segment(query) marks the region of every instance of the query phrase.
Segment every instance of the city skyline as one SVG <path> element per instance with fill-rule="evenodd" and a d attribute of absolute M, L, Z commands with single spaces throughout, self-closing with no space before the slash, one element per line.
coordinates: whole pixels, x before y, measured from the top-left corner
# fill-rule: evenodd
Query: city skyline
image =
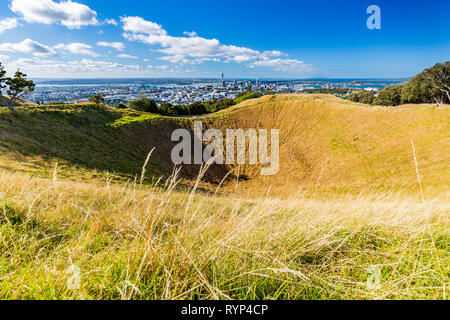
<path fill-rule="evenodd" d="M 447 60 L 450 55 L 450 29 L 445 19 L 450 7 L 449 2 L 437 1 L 425 5 L 419 1 L 349 1 L 337 4 L 330 1 L 314 4 L 303 1 L 279 1 L 276 6 L 264 1 L 230 2 L 226 5 L 201 1 L 195 3 L 173 2 L 167 3 L 130 0 L 125 8 L 122 3 L 100 0 L 59 1 L 55 0 L 8 0 L 0 4 L 0 60 L 10 73 L 19 68 L 35 78 L 219 78 L 224 69 L 225 78 L 273 78 L 296 79 L 327 78 L 404 78 L 412 76 L 438 62 Z M 376 3 L 381 8 L 382 30 L 368 30 L 366 8 Z"/>

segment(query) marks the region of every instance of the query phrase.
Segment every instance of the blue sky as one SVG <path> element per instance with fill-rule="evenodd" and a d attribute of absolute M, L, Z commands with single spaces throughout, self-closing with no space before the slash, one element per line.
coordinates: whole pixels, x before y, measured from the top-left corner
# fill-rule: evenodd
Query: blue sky
<path fill-rule="evenodd" d="M 0 60 L 10 73 L 19 68 L 33 77 L 59 78 L 138 77 L 219 77 L 222 67 L 228 78 L 311 78 L 315 77 L 336 78 L 364 78 L 409 77 L 438 62 L 450 60 L 450 24 L 448 20 L 450 1 L 386 0 L 306 1 L 299 0 L 257 1 L 252 0 L 204 1 L 80 0 L 67 1 L 53 0 L 2 0 L 0 4 Z M 366 11 L 370 5 L 378 5 L 381 10 L 381 30 L 369 30 L 365 24 L 369 16 Z"/>

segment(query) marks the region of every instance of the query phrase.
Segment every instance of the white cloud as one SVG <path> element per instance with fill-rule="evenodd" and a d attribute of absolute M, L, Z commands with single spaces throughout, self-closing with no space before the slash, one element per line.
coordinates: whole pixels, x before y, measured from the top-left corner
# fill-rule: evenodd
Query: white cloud
<path fill-rule="evenodd" d="M 108 24 L 116 26 L 118 25 L 118 22 L 114 19 L 107 19 L 106 18 L 105 23 Z"/>
<path fill-rule="evenodd" d="M 64 50 L 71 53 L 76 54 L 94 56 L 92 57 L 96 57 L 99 55 L 98 54 L 92 51 L 92 46 L 82 43 L 72 43 L 68 44 L 59 44 L 53 47 L 56 49 L 63 50 Z"/>
<path fill-rule="evenodd" d="M 182 33 L 185 35 L 191 37 L 193 37 L 197 36 L 197 32 L 196 31 L 188 32 L 186 31 Z"/>
<path fill-rule="evenodd" d="M 4 61 L 9 60 L 9 56 L 5 55 L 0 55 L 0 60 Z"/>
<path fill-rule="evenodd" d="M 118 58 L 131 59 L 140 59 L 137 57 L 132 55 L 126 54 L 121 54 L 117 56 Z"/>
<path fill-rule="evenodd" d="M 137 41 L 153 45 L 157 45 L 161 47 L 158 51 L 166 55 L 159 59 L 176 64 L 196 64 L 208 61 L 220 61 L 242 63 L 248 63 L 250 67 L 270 67 L 277 71 L 304 72 L 308 72 L 312 69 L 305 64 L 301 61 L 294 59 L 275 59 L 273 58 L 286 55 L 279 51 L 260 51 L 244 47 L 232 45 L 225 45 L 216 39 L 208 39 L 198 36 L 196 32 L 184 32 L 185 37 L 178 37 L 168 35 L 161 25 L 143 19 L 139 17 L 126 17 L 121 19 L 125 33 L 123 34 L 124 38 L 130 41 Z"/>
<path fill-rule="evenodd" d="M 245 62 L 273 54 L 268 52 L 261 52 L 247 48 L 221 44 L 217 39 L 207 39 L 196 36 L 194 37 L 176 37 L 165 35 L 158 35 L 138 33 L 125 33 L 124 36 L 127 40 L 134 41 L 140 41 L 152 45 L 159 45 L 164 48 L 159 50 L 167 55 L 162 59 L 175 63 L 186 63 L 189 61 L 195 63 L 200 63 L 207 59 L 216 57 L 225 59 L 226 61 Z"/>
<path fill-rule="evenodd" d="M 119 51 L 123 51 L 125 47 L 123 43 L 119 42 L 97 42 L 98 47 L 99 46 L 106 47 L 110 47 L 115 49 Z"/>
<path fill-rule="evenodd" d="M 20 53 L 31 54 L 35 56 L 55 56 L 55 51 L 51 48 L 30 39 L 26 39 L 19 43 L 0 43 L 0 52 L 7 52 Z"/>
<path fill-rule="evenodd" d="M 7 19 L 0 20 L 0 34 L 4 33 L 6 30 L 13 29 L 19 26 L 19 22 L 18 22 L 17 18 L 5 18 Z"/>
<path fill-rule="evenodd" d="M 268 67 L 273 69 L 277 71 L 288 72 L 313 72 L 312 66 L 301 61 L 294 59 L 265 59 L 263 60 L 255 61 L 249 66 L 256 67 Z"/>
<path fill-rule="evenodd" d="M 49 24 L 58 23 L 70 29 L 78 29 L 83 26 L 92 25 L 98 25 L 97 13 L 87 6 L 70 0 L 57 2 L 50 0 L 12 0 L 10 7 L 12 11 L 23 16 L 26 22 Z"/>
<path fill-rule="evenodd" d="M 178 66 L 159 66 L 152 68 L 142 67 L 136 64 L 124 64 L 106 61 L 100 61 L 88 59 L 65 61 L 58 58 L 32 58 L 28 59 L 18 59 L 5 64 L 5 69 L 9 72 L 14 72 L 19 69 L 31 77 L 48 78 L 96 78 L 100 77 L 111 78 L 136 77 L 159 77 L 178 76 L 182 77 L 197 71 L 195 70 L 182 68 Z"/>
<path fill-rule="evenodd" d="M 67 77 L 96 77 L 101 76 L 110 77 L 114 77 L 126 75 L 138 75 L 142 68 L 138 65 L 128 65 L 104 61 L 96 61 L 88 59 L 65 61 L 50 59 L 33 58 L 31 59 L 19 59 L 11 62 L 5 65 L 7 70 L 16 70 L 19 68 L 32 77 L 60 78 Z"/>
<path fill-rule="evenodd" d="M 137 33 L 142 33 L 156 35 L 166 35 L 167 33 L 162 27 L 162 26 L 156 23 L 144 20 L 140 17 L 123 17 L 120 21 L 124 24 L 123 29 L 130 32 Z"/>

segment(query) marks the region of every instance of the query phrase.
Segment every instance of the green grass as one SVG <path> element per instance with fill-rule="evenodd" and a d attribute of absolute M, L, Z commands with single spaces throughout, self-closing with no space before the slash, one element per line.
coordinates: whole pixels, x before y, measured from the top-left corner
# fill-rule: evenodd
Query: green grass
<path fill-rule="evenodd" d="M 108 172 L 124 179 L 134 178 L 135 173 L 140 171 L 141 163 L 151 148 L 151 141 L 143 141 L 142 133 L 133 131 L 135 128 L 128 127 L 131 123 L 141 125 L 157 116 L 149 115 L 127 110 L 123 111 L 107 108 L 98 108 L 92 104 L 71 106 L 65 105 L 57 105 L 22 107 L 17 108 L 17 113 L 13 114 L 7 110 L 0 110 L 0 151 L 4 158 L 11 160 L 7 163 L 15 161 L 21 163 L 28 161 L 42 167 L 46 172 L 58 161 L 60 169 L 70 174 L 71 168 L 76 167 L 74 171 L 104 175 Z M 149 174 L 155 175 L 159 174 L 150 165 Z M 36 171 L 29 167 L 27 171 Z M 18 166 L 11 168 L 18 170 Z"/>
<path fill-rule="evenodd" d="M 67 177 L 83 175 L 87 178 L 111 176 L 122 181 L 134 179 L 149 151 L 156 148 L 148 167 L 147 182 L 154 177 L 169 176 L 172 172 L 171 150 L 174 145 L 171 141 L 171 132 L 180 127 L 192 129 L 193 122 L 201 120 L 205 129 L 216 128 L 224 132 L 230 128 L 279 128 L 281 133 L 280 149 L 281 165 L 279 174 L 274 177 L 259 177 L 254 174 L 259 171 L 258 166 L 242 166 L 239 176 L 249 178 L 243 184 L 246 191 L 264 192 L 269 185 L 274 194 L 285 196 L 300 185 L 305 189 L 335 194 L 336 190 L 359 193 L 362 187 L 369 186 L 387 191 L 405 190 L 416 194 L 417 190 L 411 144 L 411 137 L 417 146 L 418 158 L 424 179 L 424 188 L 433 195 L 449 190 L 447 180 L 450 167 L 443 165 L 450 159 L 446 151 L 450 112 L 447 107 L 437 109 L 426 106 L 407 106 L 395 108 L 377 108 L 361 106 L 338 98 L 325 95 L 276 95 L 246 101 L 239 105 L 208 116 L 197 118 L 173 118 L 133 111 L 128 109 L 98 108 L 94 104 L 35 106 L 17 108 L 17 113 L 13 114 L 4 108 L 0 112 L 0 149 L 1 167 L 39 174 L 50 172 L 57 162 L 62 175 Z M 238 178 L 237 167 L 224 165 L 210 167 L 200 187 L 214 192 L 217 185 L 229 171 L 233 172 L 225 182 L 231 192 L 235 189 L 234 182 Z M 183 166 L 182 175 L 189 183 L 193 183 L 199 171 L 199 166 Z"/>
<path fill-rule="evenodd" d="M 0 181 L 0 298 L 5 299 L 445 299 L 450 276 L 449 260 L 448 203 L 438 198 L 423 204 L 399 195 L 376 195 L 372 197 L 343 197 L 322 201 L 306 198 L 302 200 L 247 200 L 198 194 L 192 199 L 187 194 L 173 192 L 173 185 L 164 192 L 146 188 L 102 183 L 80 183 L 46 180 L 2 173 Z M 367 270 L 372 266 L 380 268 L 380 287 L 371 290 L 366 284 L 371 275 Z M 80 270 L 80 287 L 75 289 L 69 285 L 72 265 Z"/>
<path fill-rule="evenodd" d="M 132 116 L 125 116 L 117 120 L 112 124 L 110 125 L 114 128 L 118 128 L 124 126 L 126 126 L 132 124 L 141 124 L 141 123 L 150 121 L 156 119 L 161 118 L 160 116 L 156 115 L 150 115 L 144 114 L 146 115 Z"/>
<path fill-rule="evenodd" d="M 249 101 L 228 110 L 201 119 L 207 128 L 280 128 L 282 132 L 281 154 L 282 168 L 279 175 L 266 180 L 249 174 L 251 168 L 242 168 L 241 174 L 248 174 L 248 180 L 232 178 L 214 195 L 218 183 L 228 171 L 212 166 L 202 178 L 201 190 L 185 187 L 195 180 L 200 167 L 183 166 L 189 177 L 172 175 L 170 134 L 177 127 L 190 128 L 195 118 L 170 118 L 128 110 L 99 108 L 91 104 L 18 107 L 15 114 L 0 108 L 0 298 L 7 299 L 447 299 L 450 274 L 450 250 L 447 153 L 448 107 L 437 110 L 409 106 L 396 109 L 373 109 L 325 96 L 281 96 Z M 419 196 L 416 171 L 411 146 L 411 136 L 416 144 L 417 158 L 425 194 L 424 202 Z M 374 289 L 368 286 L 373 269 L 380 271 L 380 286 Z M 147 154 L 155 146 L 142 186 L 139 180 Z M 74 270 L 80 270 L 80 288 L 74 288 L 70 282 Z M 267 190 L 272 184 L 286 192 L 280 196 Z"/>

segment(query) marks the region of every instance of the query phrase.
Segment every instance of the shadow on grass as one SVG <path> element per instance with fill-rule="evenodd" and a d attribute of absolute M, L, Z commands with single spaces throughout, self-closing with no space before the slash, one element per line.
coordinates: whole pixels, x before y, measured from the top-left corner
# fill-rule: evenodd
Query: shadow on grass
<path fill-rule="evenodd" d="M 20 107 L 15 114 L 4 110 L 0 110 L 0 148 L 8 155 L 40 158 L 45 163 L 49 164 L 56 161 L 64 162 L 69 165 L 102 172 L 112 172 L 124 178 L 133 179 L 141 173 L 143 164 L 150 150 L 156 147 L 147 168 L 147 177 L 170 176 L 174 166 L 171 160 L 171 151 L 175 143 L 171 142 L 171 135 L 174 130 L 181 127 L 189 128 L 189 119 L 173 119 L 127 110 L 121 110 L 104 107 L 98 108 L 92 104 L 83 105 L 59 105 Z M 212 166 L 205 175 L 205 180 L 214 183 L 219 183 L 228 172 L 225 166 Z M 183 166 L 180 174 L 182 178 L 193 179 L 197 176 L 201 167 L 197 165 Z"/>

